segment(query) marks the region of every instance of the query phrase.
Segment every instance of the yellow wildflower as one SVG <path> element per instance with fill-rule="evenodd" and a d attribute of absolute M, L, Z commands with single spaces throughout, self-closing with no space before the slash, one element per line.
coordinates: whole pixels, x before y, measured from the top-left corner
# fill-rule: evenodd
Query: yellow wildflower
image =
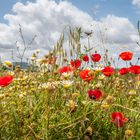
<path fill-rule="evenodd" d="M 113 102 L 114 98 L 113 96 L 108 95 L 105 100 L 107 104 L 111 104 Z"/>
<path fill-rule="evenodd" d="M 130 90 L 128 94 L 131 95 L 136 95 L 136 90 L 132 89 L 133 90 Z"/>
<path fill-rule="evenodd" d="M 133 136 L 134 132 L 133 134 L 133 131 L 128 129 L 128 130 L 125 131 L 125 136 L 128 137 Z"/>
<path fill-rule="evenodd" d="M 104 111 L 105 110 L 109 109 L 110 106 L 108 106 L 110 105 L 105 103 L 101 105 L 101 107 Z"/>
<path fill-rule="evenodd" d="M 67 104 L 66 105 L 68 108 L 69 106 L 70 112 L 74 112 L 76 110 L 77 106 L 76 102 L 72 101 L 74 100 L 69 100 Z"/>
<path fill-rule="evenodd" d="M 61 85 L 62 83 L 63 87 L 67 89 L 68 88 L 72 86 L 73 82 L 74 81 L 67 80 L 63 80 L 62 82 L 61 80 Z"/>
<path fill-rule="evenodd" d="M 4 65 L 9 68 L 12 67 L 12 62 L 8 61 L 6 61 L 5 60 Z"/>

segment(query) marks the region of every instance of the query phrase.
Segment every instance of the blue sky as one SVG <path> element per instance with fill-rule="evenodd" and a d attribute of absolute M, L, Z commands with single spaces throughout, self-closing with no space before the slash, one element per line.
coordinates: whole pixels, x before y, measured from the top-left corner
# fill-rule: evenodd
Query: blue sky
<path fill-rule="evenodd" d="M 137 13 L 137 8 L 133 5 L 132 4 L 132 0 L 67 0 L 77 7 L 82 10 L 88 13 L 93 17 L 97 19 L 99 19 L 106 16 L 106 15 L 111 14 L 116 15 L 114 16 L 124 17 L 128 18 L 136 27 L 137 22 L 140 18 L 140 14 Z M 4 15 L 8 13 L 11 13 L 12 6 L 17 2 L 21 2 L 25 4 L 27 1 L 28 0 L 2 0 L 0 2 L 0 22 L 5 22 L 3 18 Z M 96 16 L 95 16 L 93 11 L 97 11 Z M 35 2 L 35 0 L 34 0 L 29 0 L 28 1 Z M 57 2 L 60 0 L 56 0 Z M 93 10 L 96 9 L 97 7 L 97 10 Z"/>

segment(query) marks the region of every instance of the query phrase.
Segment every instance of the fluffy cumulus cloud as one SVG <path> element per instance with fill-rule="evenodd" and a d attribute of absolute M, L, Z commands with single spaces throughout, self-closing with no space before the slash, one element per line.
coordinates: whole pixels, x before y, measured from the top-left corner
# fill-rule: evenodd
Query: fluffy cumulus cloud
<path fill-rule="evenodd" d="M 132 4 L 138 6 L 140 6 L 140 0 L 132 0 Z"/>
<path fill-rule="evenodd" d="M 105 32 L 108 39 L 105 43 L 108 48 L 116 45 L 118 47 L 126 44 L 130 45 L 130 50 L 133 45 L 133 50 L 137 50 L 136 43 L 137 39 L 138 41 L 138 36 L 135 28 L 130 21 L 126 18 L 121 17 L 117 17 L 113 15 L 108 15 L 100 20 L 101 21 L 96 21 L 88 14 L 79 9 L 67 1 L 62 1 L 58 3 L 54 1 L 44 0 L 36 0 L 36 2 L 28 2 L 25 4 L 18 2 L 13 6 L 12 10 L 12 14 L 6 14 L 4 17 L 5 20 L 7 20 L 7 24 L 5 23 L 0 23 L 0 55 L 5 59 L 10 59 L 10 51 L 15 48 L 15 41 L 20 40 L 18 26 L 20 23 L 23 29 L 23 34 L 27 43 L 31 40 L 34 35 L 38 35 L 31 47 L 29 51 L 26 55 L 26 57 L 29 57 L 33 50 L 37 48 L 41 50 L 42 54 L 44 54 L 53 47 L 60 35 L 64 28 L 68 26 L 78 26 L 82 27 L 83 32 L 92 29 L 96 36 L 95 42 L 100 42 L 100 38 L 98 32 L 99 30 L 102 31 L 105 24 L 107 28 Z M 112 51 L 113 53 L 113 48 Z"/>
<path fill-rule="evenodd" d="M 132 0 L 132 3 L 136 8 L 137 13 L 140 14 L 140 0 Z"/>
<path fill-rule="evenodd" d="M 109 26 L 108 27 L 107 35 L 110 40 L 108 41 L 112 41 L 116 43 L 123 44 L 127 43 L 128 44 L 134 42 L 138 40 L 138 37 L 136 33 L 136 30 L 132 23 L 126 18 L 121 17 L 117 17 L 113 15 L 108 15 L 108 16 L 102 19 L 103 23 L 104 23 Z"/>

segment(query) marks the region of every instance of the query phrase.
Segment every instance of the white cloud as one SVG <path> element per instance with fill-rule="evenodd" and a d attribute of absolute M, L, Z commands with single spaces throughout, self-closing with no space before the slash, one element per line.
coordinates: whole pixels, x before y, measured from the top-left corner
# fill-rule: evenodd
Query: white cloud
<path fill-rule="evenodd" d="M 3 60 L 4 59 L 9 59 L 9 51 L 14 48 L 14 44 L 16 40 L 19 40 L 18 25 L 19 24 L 21 24 L 23 28 L 23 32 L 25 39 L 28 43 L 36 33 L 37 37 L 29 52 L 28 54 L 27 52 L 27 57 L 29 57 L 33 49 L 39 48 L 42 50 L 42 54 L 46 53 L 49 49 L 53 48 L 52 47 L 59 37 L 65 26 L 81 26 L 83 30 L 90 30 L 91 28 L 91 24 L 93 25 L 92 27 L 95 35 L 96 35 L 94 39 L 97 43 L 99 40 L 98 32 L 99 34 L 99 29 L 103 30 L 105 24 L 106 26 L 107 24 L 108 31 L 107 29 L 106 34 L 109 40 L 105 42 L 111 46 L 112 42 L 122 47 L 123 44 L 127 44 L 131 46 L 133 45 L 133 48 L 137 48 L 136 47 L 135 43 L 138 38 L 135 27 L 132 24 L 127 18 L 121 17 L 117 17 L 113 15 L 108 15 L 108 16 L 101 19 L 101 21 L 97 21 L 93 20 L 93 18 L 85 12 L 82 11 L 73 5 L 69 2 L 65 1 L 61 1 L 60 3 L 56 3 L 55 1 L 43 0 L 38 0 L 34 3 L 30 2 L 28 2 L 25 4 L 18 2 L 14 5 L 12 9 L 13 13 L 11 14 L 6 14 L 4 17 L 5 20 L 7 20 L 8 24 L 0 23 L 0 56 L 4 56 Z M 112 52 L 115 53 L 114 51 L 112 48 Z"/>
<path fill-rule="evenodd" d="M 116 43 L 122 44 L 126 44 L 126 43 L 128 44 L 134 42 L 136 42 L 138 40 L 138 36 L 136 32 L 136 30 L 132 23 L 126 18 L 122 17 L 117 17 L 113 15 L 108 15 L 107 17 L 103 18 L 102 17 L 102 22 L 106 24 L 108 27 L 107 35 L 109 39 L 109 41 Z"/>
<path fill-rule="evenodd" d="M 137 13 L 140 14 L 140 0 L 132 0 L 132 3 L 136 8 Z"/>
<path fill-rule="evenodd" d="M 132 4 L 138 6 L 140 6 L 140 0 L 132 0 Z"/>

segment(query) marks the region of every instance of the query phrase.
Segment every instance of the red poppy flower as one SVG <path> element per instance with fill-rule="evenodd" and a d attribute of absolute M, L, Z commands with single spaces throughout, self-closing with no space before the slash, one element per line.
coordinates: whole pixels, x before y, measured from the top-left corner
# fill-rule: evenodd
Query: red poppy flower
<path fill-rule="evenodd" d="M 60 74 L 61 73 L 62 74 L 63 73 L 67 73 L 73 71 L 73 69 L 69 66 L 65 66 L 63 67 L 58 70 Z"/>
<path fill-rule="evenodd" d="M 114 68 L 110 66 L 106 66 L 105 68 L 104 66 L 104 70 L 103 68 L 102 73 L 106 76 L 112 76 L 110 75 L 114 74 Z"/>
<path fill-rule="evenodd" d="M 101 55 L 96 53 L 94 54 L 92 54 L 91 57 L 92 61 L 95 62 L 99 62 L 101 58 Z"/>
<path fill-rule="evenodd" d="M 92 90 L 88 90 L 87 92 L 90 99 L 100 100 L 99 99 L 101 98 L 102 94 L 102 93 L 99 89 L 96 89 Z"/>
<path fill-rule="evenodd" d="M 72 61 L 70 62 L 72 66 L 72 67 L 77 68 L 79 68 L 81 65 L 81 61 L 78 59 L 74 60 L 70 60 Z"/>
<path fill-rule="evenodd" d="M 129 69 L 131 73 L 136 74 L 140 74 L 140 66 L 138 65 L 134 65 L 129 68 Z"/>
<path fill-rule="evenodd" d="M 122 68 L 117 72 L 121 75 L 123 75 L 129 73 L 129 68 Z"/>
<path fill-rule="evenodd" d="M 131 60 L 133 55 L 133 53 L 131 52 L 122 52 L 119 56 L 122 60 L 127 61 Z"/>
<path fill-rule="evenodd" d="M 0 87 L 4 87 L 10 84 L 13 80 L 13 76 L 2 76 L 4 77 L 0 77 Z"/>
<path fill-rule="evenodd" d="M 88 62 L 89 60 L 89 58 L 87 54 L 82 56 L 83 61 Z"/>
<path fill-rule="evenodd" d="M 124 122 L 127 122 L 127 118 L 125 118 L 121 112 L 113 112 L 112 115 L 112 121 L 115 123 L 116 127 L 123 127 Z"/>
<path fill-rule="evenodd" d="M 79 74 L 80 74 L 80 76 L 83 80 L 88 82 L 92 79 L 94 78 L 89 74 L 90 72 L 91 71 L 87 69 L 85 70 L 81 70 Z"/>

